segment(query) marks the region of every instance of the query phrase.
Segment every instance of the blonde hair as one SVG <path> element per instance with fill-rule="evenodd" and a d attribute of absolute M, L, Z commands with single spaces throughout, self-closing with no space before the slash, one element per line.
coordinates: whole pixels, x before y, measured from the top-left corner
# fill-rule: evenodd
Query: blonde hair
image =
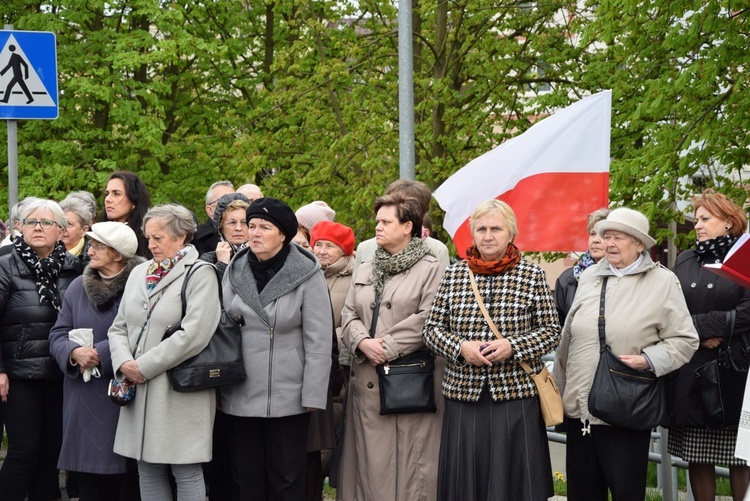
<path fill-rule="evenodd" d="M 505 220 L 509 231 L 511 235 L 511 239 L 515 239 L 518 233 L 517 222 L 516 216 L 512 208 L 505 202 L 495 199 L 489 199 L 479 204 L 475 209 L 469 220 L 470 230 L 473 234 L 475 221 L 484 216 L 491 213 L 496 213 L 501 215 Z"/>

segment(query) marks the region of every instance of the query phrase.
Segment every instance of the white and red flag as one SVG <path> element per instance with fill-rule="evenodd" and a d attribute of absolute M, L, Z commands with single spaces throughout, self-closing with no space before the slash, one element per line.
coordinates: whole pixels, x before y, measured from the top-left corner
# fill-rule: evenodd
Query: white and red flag
<path fill-rule="evenodd" d="M 444 227 L 451 235 L 460 256 L 465 257 L 467 248 L 472 244 L 468 221 L 475 207 L 484 200 L 497 198 L 504 201 L 512 207 L 518 219 L 518 235 L 515 241 L 520 251 L 559 252 L 583 250 L 587 249 L 586 218 L 589 213 L 608 204 L 611 110 L 611 90 L 606 90 L 585 98 L 536 123 L 524 133 L 507 141 L 469 163 L 446 180 L 433 194 L 445 213 Z"/>

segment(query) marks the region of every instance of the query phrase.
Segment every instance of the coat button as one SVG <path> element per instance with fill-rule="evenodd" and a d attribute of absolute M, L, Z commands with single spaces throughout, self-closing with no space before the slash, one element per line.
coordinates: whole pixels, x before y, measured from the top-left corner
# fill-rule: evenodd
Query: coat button
<path fill-rule="evenodd" d="M 148 309 L 148 302 L 144 302 L 143 305 L 143 309 L 146 310 Z"/>
<path fill-rule="evenodd" d="M 372 382 L 368 382 L 367 384 L 367 388 L 370 389 L 371 389 L 375 386 L 374 385 Z"/>
<path fill-rule="evenodd" d="M 391 308 L 391 302 L 389 301 L 388 300 L 385 304 L 386 308 L 389 309 Z"/>
<path fill-rule="evenodd" d="M 691 283 L 690 287 L 692 288 L 696 288 L 697 286 L 698 285 L 694 282 L 692 283 Z"/>
<path fill-rule="evenodd" d="M 708 285 L 707 283 L 707 288 L 710 289 L 711 289 L 715 286 L 714 285 L 713 283 L 709 283 Z"/>

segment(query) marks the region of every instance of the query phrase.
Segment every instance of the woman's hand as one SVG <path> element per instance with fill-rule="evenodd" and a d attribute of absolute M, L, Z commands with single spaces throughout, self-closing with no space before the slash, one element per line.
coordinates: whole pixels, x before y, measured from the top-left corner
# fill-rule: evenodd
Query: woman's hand
<path fill-rule="evenodd" d="M 6 373 L 0 373 L 0 398 L 3 403 L 6 403 L 9 392 L 9 379 Z"/>
<path fill-rule="evenodd" d="M 722 338 L 718 337 L 716 338 L 710 338 L 703 341 L 700 344 L 701 347 L 709 349 L 714 349 L 718 347 L 722 344 Z"/>
<path fill-rule="evenodd" d="M 96 348 L 78 347 L 71 351 L 71 359 L 80 367 L 81 373 L 85 369 L 90 369 L 98 366 L 100 362 Z"/>
<path fill-rule="evenodd" d="M 135 360 L 130 360 L 120 365 L 119 371 L 123 373 L 126 377 L 136 383 L 145 383 L 145 378 L 140 371 Z"/>
<path fill-rule="evenodd" d="M 484 365 L 491 366 L 492 362 L 489 360 L 481 353 L 480 348 L 488 344 L 481 341 L 464 341 L 461 346 L 461 355 L 469 364 L 480 367 Z"/>
<path fill-rule="evenodd" d="M 232 249 L 230 244 L 226 241 L 222 241 L 217 244 L 216 251 L 217 261 L 227 264 L 229 264 L 231 260 L 231 255 Z"/>
<path fill-rule="evenodd" d="M 356 348 L 365 355 L 373 366 L 376 366 L 384 363 L 387 361 L 382 344 L 384 340 L 381 338 L 367 338 L 360 341 Z"/>
<path fill-rule="evenodd" d="M 643 355 L 620 355 L 619 358 L 620 360 L 632 368 L 640 370 L 649 370 L 650 366 L 646 359 Z"/>

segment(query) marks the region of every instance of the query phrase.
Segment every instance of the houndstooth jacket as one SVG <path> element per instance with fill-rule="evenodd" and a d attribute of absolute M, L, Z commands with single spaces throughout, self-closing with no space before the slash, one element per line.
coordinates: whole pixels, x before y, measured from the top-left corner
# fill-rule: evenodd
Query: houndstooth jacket
<path fill-rule="evenodd" d="M 559 341 L 560 325 L 550 290 L 543 270 L 538 266 L 522 259 L 514 268 L 498 275 L 475 275 L 478 288 L 487 309 L 499 330 L 510 342 L 513 352 L 509 360 L 488 366 L 478 367 L 466 363 L 460 353 L 462 341 L 492 341 L 496 338 L 483 316 L 474 295 L 470 281 L 467 262 L 458 262 L 447 269 L 442 279 L 423 330 L 424 341 L 434 353 L 445 358 L 447 362 L 442 383 L 443 396 L 462 401 L 478 401 L 484 383 L 489 386 L 493 400 L 500 401 L 531 397 L 537 394 L 533 381 L 516 361 L 524 360 L 530 364 L 535 373 L 542 369 L 541 356 L 556 348 Z"/>

